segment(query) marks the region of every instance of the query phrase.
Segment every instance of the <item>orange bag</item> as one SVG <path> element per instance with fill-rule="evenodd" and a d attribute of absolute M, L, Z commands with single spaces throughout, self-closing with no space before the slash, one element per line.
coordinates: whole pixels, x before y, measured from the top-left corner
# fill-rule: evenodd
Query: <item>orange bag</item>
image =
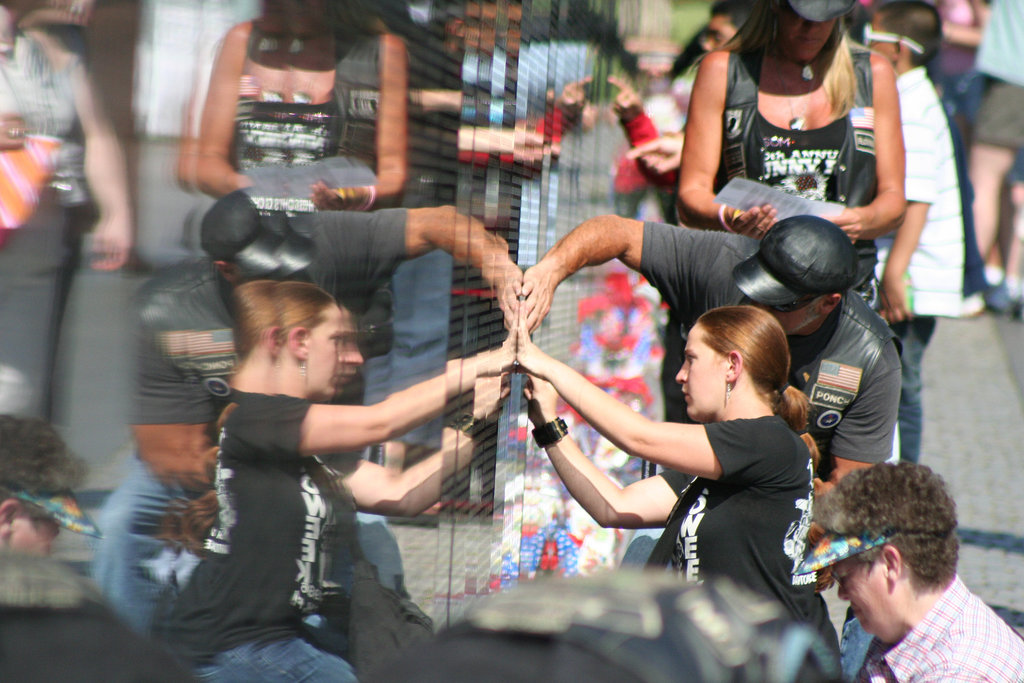
<path fill-rule="evenodd" d="M 19 228 L 31 217 L 39 203 L 41 194 L 54 172 L 60 141 L 56 138 L 38 135 L 27 135 L 22 149 L 10 150 L 0 152 L 0 228 L 7 229 Z"/>

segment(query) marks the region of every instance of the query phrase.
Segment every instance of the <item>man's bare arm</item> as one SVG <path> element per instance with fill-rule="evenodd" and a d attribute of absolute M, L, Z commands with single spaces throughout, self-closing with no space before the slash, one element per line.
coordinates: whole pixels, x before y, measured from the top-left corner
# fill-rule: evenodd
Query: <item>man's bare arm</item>
<path fill-rule="evenodd" d="M 522 290 L 523 272 L 510 258 L 507 242 L 499 236 L 489 231 L 479 220 L 460 214 L 451 205 L 433 208 L 410 209 L 407 213 L 406 234 L 406 249 L 410 258 L 421 255 L 435 248 L 441 249 L 451 254 L 458 262 L 475 266 L 495 292 L 508 324 L 518 307 L 518 298 Z"/>
<path fill-rule="evenodd" d="M 814 478 L 814 490 L 815 496 L 820 496 L 825 494 L 829 491 L 847 474 L 855 470 L 872 466 L 872 463 L 861 462 L 833 456 L 834 465 L 827 481 L 819 478 Z"/>
<path fill-rule="evenodd" d="M 522 293 L 526 296 L 523 313 L 527 316 L 528 329 L 532 332 L 538 327 L 550 309 L 555 288 L 565 279 L 583 267 L 601 264 L 616 258 L 634 270 L 639 270 L 643 244 L 643 222 L 612 215 L 606 215 L 589 219 L 578 226 L 554 245 L 539 263 L 527 270 L 524 276 Z"/>
<path fill-rule="evenodd" d="M 157 478 L 168 485 L 179 484 L 187 488 L 201 489 L 210 485 L 209 467 L 212 461 L 209 455 L 214 445 L 208 436 L 208 424 L 153 424 L 148 425 L 133 425 L 132 429 L 137 443 L 139 456 Z"/>

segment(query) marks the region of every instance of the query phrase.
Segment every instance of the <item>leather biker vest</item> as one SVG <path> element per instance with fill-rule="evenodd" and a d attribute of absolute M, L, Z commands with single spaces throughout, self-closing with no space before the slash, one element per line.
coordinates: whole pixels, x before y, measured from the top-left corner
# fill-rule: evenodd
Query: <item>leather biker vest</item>
<path fill-rule="evenodd" d="M 830 445 L 835 430 L 858 395 L 863 377 L 870 374 L 881 357 L 886 346 L 896 335 L 855 293 L 848 293 L 844 296 L 837 328 L 823 350 L 808 364 L 793 370 L 798 382 L 793 384 L 807 395 L 811 403 L 808 418 L 808 431 L 815 440 L 822 455 L 822 461 L 818 469 L 820 478 L 827 479 L 832 468 Z"/>
<path fill-rule="evenodd" d="M 222 409 L 230 392 L 228 381 L 236 363 L 231 314 L 229 308 L 230 286 L 218 275 L 210 261 L 202 260 L 165 271 L 146 284 L 140 293 L 139 314 L 143 332 L 174 367 L 184 381 L 202 386 L 209 395 L 217 413 Z"/>
<path fill-rule="evenodd" d="M 722 154 L 715 186 L 716 193 L 733 177 L 756 178 L 757 173 L 752 171 L 762 154 L 762 140 L 757 137 L 755 123 L 758 110 L 758 81 L 761 71 L 762 53 L 732 53 L 729 59 L 727 93 L 723 117 L 723 131 Z M 854 108 L 846 118 L 846 135 L 840 152 L 837 179 L 837 201 L 849 207 L 867 206 L 874 198 L 877 188 L 873 115 L 873 90 L 869 50 L 852 46 L 851 52 L 857 84 Z M 864 274 L 869 276 L 877 259 L 873 240 L 858 240 L 855 245 L 862 256 Z"/>

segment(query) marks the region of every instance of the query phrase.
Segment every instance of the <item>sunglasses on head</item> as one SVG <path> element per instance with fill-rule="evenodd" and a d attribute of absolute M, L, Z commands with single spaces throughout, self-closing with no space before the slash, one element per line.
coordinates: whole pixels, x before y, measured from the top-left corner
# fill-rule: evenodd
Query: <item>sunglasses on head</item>
<path fill-rule="evenodd" d="M 864 26 L 864 44 L 869 45 L 873 42 L 899 44 L 904 46 L 919 55 L 924 53 L 924 49 L 922 45 L 916 41 L 904 36 L 889 32 L 882 32 L 873 30 L 870 24 Z"/>
<path fill-rule="evenodd" d="M 774 305 L 768 306 L 773 310 L 785 313 L 794 311 L 807 305 L 820 296 L 816 294 L 810 294 L 799 298 L 793 302 L 786 304 Z"/>

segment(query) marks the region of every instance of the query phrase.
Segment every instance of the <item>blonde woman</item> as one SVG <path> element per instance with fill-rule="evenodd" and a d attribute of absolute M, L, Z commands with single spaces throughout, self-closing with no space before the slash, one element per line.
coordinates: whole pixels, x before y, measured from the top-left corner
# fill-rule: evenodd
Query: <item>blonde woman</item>
<path fill-rule="evenodd" d="M 749 19 L 725 48 L 710 53 L 702 60 L 691 97 L 677 198 L 681 224 L 696 228 L 731 231 L 760 239 L 777 220 L 777 207 L 767 204 L 745 210 L 715 202 L 715 195 L 731 177 L 750 178 L 809 199 L 834 201 L 847 207 L 828 218 L 841 227 L 859 249 L 861 282 L 870 280 L 876 258 L 873 239 L 900 226 L 904 210 L 904 153 L 894 69 L 880 57 L 852 43 L 845 33 L 844 18 L 855 6 L 856 0 L 758 0 Z"/>

